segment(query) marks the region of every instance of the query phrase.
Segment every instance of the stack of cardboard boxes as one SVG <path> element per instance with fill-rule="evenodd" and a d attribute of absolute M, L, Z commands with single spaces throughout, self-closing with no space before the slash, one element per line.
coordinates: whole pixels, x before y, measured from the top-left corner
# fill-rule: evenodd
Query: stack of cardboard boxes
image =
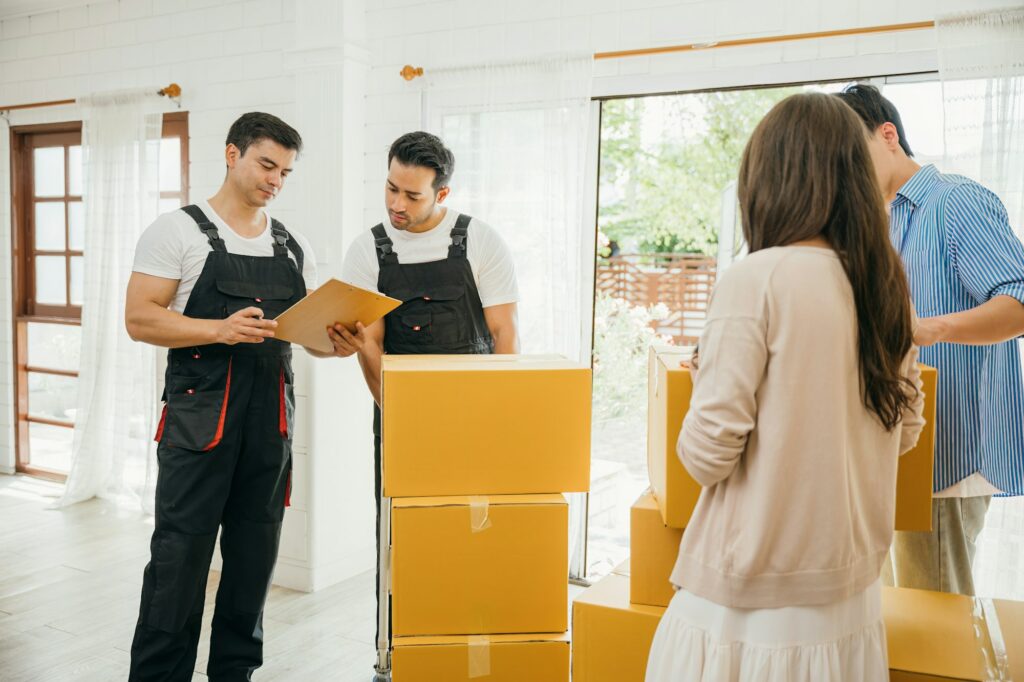
<path fill-rule="evenodd" d="M 660 619 L 675 591 L 669 580 L 683 534 L 700 493 L 700 487 L 687 473 L 676 455 L 676 441 L 692 396 L 691 372 L 679 363 L 690 356 L 690 349 L 664 346 L 651 348 L 649 362 L 648 464 L 651 487 L 631 508 L 631 559 L 576 599 L 573 606 L 573 682 L 631 682 L 643 680 L 651 641 Z M 1024 604 L 981 600 L 916 590 L 885 589 L 883 595 L 892 680 L 999 679 L 999 663 L 1024 664 Z M 930 530 L 936 379 L 934 368 L 922 367 L 928 425 L 915 448 L 900 459 L 897 487 L 896 529 L 916 531 Z"/>
<path fill-rule="evenodd" d="M 569 679 L 570 650 L 567 632 L 568 590 L 568 505 L 562 493 L 585 491 L 589 488 L 591 369 L 553 356 L 386 356 L 383 368 L 383 495 L 390 508 L 390 572 L 381 589 L 390 589 L 392 608 L 392 675 L 394 682 L 479 680 L 565 682 Z"/>
<path fill-rule="evenodd" d="M 573 603 L 573 682 L 630 682 L 643 680 L 650 646 L 659 621 L 674 593 L 669 577 L 674 566 L 683 532 L 702 489 L 685 471 L 675 454 L 675 442 L 690 402 L 692 383 L 688 370 L 680 366 L 680 361 L 689 357 L 692 350 L 670 346 L 652 346 L 649 355 L 648 390 L 648 470 L 652 489 L 641 496 L 632 507 L 630 517 L 630 560 L 578 597 Z"/>

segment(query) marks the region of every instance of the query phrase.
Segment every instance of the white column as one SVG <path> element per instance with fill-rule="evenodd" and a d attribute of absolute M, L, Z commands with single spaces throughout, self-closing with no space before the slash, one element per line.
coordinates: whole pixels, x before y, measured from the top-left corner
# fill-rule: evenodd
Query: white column
<path fill-rule="evenodd" d="M 287 512 L 275 583 L 311 592 L 373 568 L 375 554 L 373 485 L 372 402 L 355 359 L 315 359 L 298 350 L 296 360 L 298 390 L 293 507 Z M 321 282 L 340 273 L 344 246 L 368 226 L 362 225 L 364 104 L 369 55 L 365 47 L 365 1 L 300 0 L 296 8 L 296 48 L 285 51 L 285 70 L 295 74 L 295 126 L 303 137 L 304 148 L 297 165 L 292 187 L 298 191 L 296 228 L 308 236 L 316 253 Z"/>

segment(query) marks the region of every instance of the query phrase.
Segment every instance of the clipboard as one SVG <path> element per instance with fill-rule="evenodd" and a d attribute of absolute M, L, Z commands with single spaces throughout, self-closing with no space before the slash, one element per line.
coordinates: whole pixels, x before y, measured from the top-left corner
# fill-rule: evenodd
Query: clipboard
<path fill-rule="evenodd" d="M 327 353 L 333 352 L 334 348 L 326 332 L 327 327 L 340 323 L 354 334 L 356 322 L 362 322 L 366 327 L 401 305 L 401 301 L 332 278 L 275 318 L 278 324 L 275 330 L 275 338 Z"/>

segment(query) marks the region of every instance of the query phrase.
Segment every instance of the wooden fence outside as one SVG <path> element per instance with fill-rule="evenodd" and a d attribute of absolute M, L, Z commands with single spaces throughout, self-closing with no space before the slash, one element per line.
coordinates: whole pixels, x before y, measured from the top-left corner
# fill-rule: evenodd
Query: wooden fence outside
<path fill-rule="evenodd" d="M 667 253 L 618 255 L 598 260 L 596 274 L 596 288 L 607 295 L 626 300 L 630 305 L 646 307 L 663 303 L 670 310 L 667 317 L 652 324 L 659 334 L 672 337 L 676 344 L 689 345 L 696 342 L 702 330 L 710 296 L 716 277 L 716 259 L 702 255 Z"/>

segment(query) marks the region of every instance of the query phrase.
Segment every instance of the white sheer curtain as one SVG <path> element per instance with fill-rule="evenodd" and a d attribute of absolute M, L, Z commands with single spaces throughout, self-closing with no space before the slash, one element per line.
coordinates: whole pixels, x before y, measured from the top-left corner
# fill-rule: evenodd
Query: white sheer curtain
<path fill-rule="evenodd" d="M 1024 239 L 1024 4 L 1014 7 L 940 16 L 935 23 L 943 95 L 945 152 L 942 170 L 962 174 L 977 180 L 1000 196 L 1007 208 L 1011 226 Z M 979 543 L 975 569 L 977 589 L 980 595 L 1024 600 L 1024 497 L 993 499 Z"/>
<path fill-rule="evenodd" d="M 430 70 L 423 96 L 423 126 L 441 137 L 453 151 L 456 161 L 450 206 L 490 223 L 506 239 L 515 258 L 520 292 L 519 313 L 523 353 L 557 353 L 582 362 L 590 363 L 596 232 L 591 198 L 587 197 L 588 160 L 596 160 L 596 149 L 592 149 L 591 111 L 592 55 L 554 57 L 526 62 Z M 585 496 L 573 494 L 570 498 L 570 565 L 573 576 L 583 576 Z"/>
<path fill-rule="evenodd" d="M 945 141 L 944 170 L 963 174 L 977 180 L 1000 196 L 1009 211 L 1011 225 L 1024 237 L 1024 4 L 1015 7 L 974 13 L 942 16 L 935 21 L 945 121 L 944 133 Z"/>
<path fill-rule="evenodd" d="M 589 322 L 591 314 L 595 232 L 593 223 L 586 224 L 585 175 L 589 136 L 592 57 L 560 57 L 523 63 L 487 64 L 477 67 L 430 70 L 424 98 L 424 127 L 441 137 L 456 155 L 455 176 L 450 206 L 488 222 L 504 236 L 515 257 L 521 296 L 519 308 L 523 353 L 558 353 L 589 362 Z"/>
<path fill-rule="evenodd" d="M 135 246 L 141 231 L 157 217 L 159 201 L 158 162 L 162 115 L 154 110 L 155 89 L 98 95 L 78 100 L 83 110 L 83 147 L 85 231 L 81 361 L 71 469 L 64 494 L 58 504 L 64 506 L 95 497 L 136 499 L 145 511 L 152 512 L 156 467 L 153 443 L 157 400 L 156 353 L 152 346 L 131 341 L 126 332 L 123 319 L 126 286 L 130 273 Z"/>

